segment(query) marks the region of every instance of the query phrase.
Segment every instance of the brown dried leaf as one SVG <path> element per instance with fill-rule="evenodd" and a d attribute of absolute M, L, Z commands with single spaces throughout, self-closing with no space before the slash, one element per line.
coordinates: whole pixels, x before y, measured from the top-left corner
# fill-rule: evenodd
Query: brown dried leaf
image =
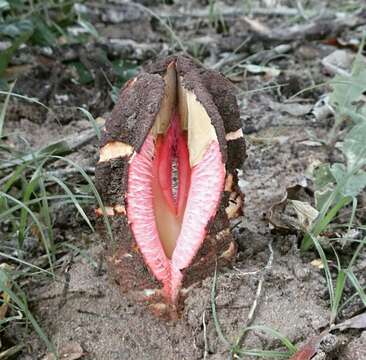
<path fill-rule="evenodd" d="M 338 49 L 333 52 L 324 58 L 323 58 L 321 62 L 324 67 L 329 74 L 334 75 L 342 75 L 351 76 L 351 69 L 353 61 L 354 61 L 355 55 L 351 54 L 345 50 L 340 50 Z"/>
<path fill-rule="evenodd" d="M 353 317 L 335 326 L 333 329 L 338 329 L 341 331 L 343 331 L 350 328 L 357 329 L 366 329 L 366 312 L 359 315 Z"/>
<path fill-rule="evenodd" d="M 317 349 L 310 344 L 307 344 L 299 350 L 295 355 L 288 360 L 309 360 L 317 353 Z"/>
<path fill-rule="evenodd" d="M 300 348 L 289 360 L 310 360 L 319 350 L 320 345 L 323 339 L 329 334 L 329 330 L 324 330 L 320 335 L 312 337 L 309 341 Z M 341 331 L 351 328 L 356 329 L 366 329 L 366 312 L 345 321 L 331 328 L 332 331 L 338 329 Z"/>
<path fill-rule="evenodd" d="M 309 341 L 298 350 L 289 360 L 309 360 L 318 352 L 319 346 L 322 340 L 328 333 L 327 329 L 326 331 L 323 331 L 320 335 L 312 337 Z"/>
<path fill-rule="evenodd" d="M 75 360 L 79 359 L 85 355 L 85 354 L 80 344 L 75 342 L 71 342 L 66 344 L 60 349 L 59 353 L 58 358 L 62 360 Z M 43 359 L 44 360 L 56 360 L 56 356 L 52 353 L 48 353 Z"/>
<path fill-rule="evenodd" d="M 298 233 L 298 231 L 305 231 L 311 224 L 317 216 L 317 211 L 310 205 L 313 195 L 311 190 L 307 187 L 297 184 L 297 185 L 286 188 L 286 193 L 280 201 L 271 206 L 268 217 L 269 221 L 276 231 L 286 234 L 293 233 Z"/>

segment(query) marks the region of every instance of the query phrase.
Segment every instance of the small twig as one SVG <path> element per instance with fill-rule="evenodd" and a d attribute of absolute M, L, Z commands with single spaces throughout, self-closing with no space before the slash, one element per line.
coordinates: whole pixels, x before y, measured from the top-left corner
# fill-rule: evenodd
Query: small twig
<path fill-rule="evenodd" d="M 245 272 L 242 271 L 238 268 L 234 266 L 233 265 L 233 269 L 237 271 L 239 274 L 239 276 L 250 276 L 255 275 L 261 272 L 262 270 L 263 269 L 253 271 Z"/>
<path fill-rule="evenodd" d="M 250 309 L 244 329 L 248 328 L 252 323 L 253 322 L 255 313 L 258 306 L 259 300 L 261 296 L 262 292 L 263 285 L 267 274 L 272 267 L 273 262 L 274 254 L 272 246 L 272 242 L 271 240 L 268 244 L 268 248 L 270 252 L 268 260 L 266 265 L 263 270 L 260 278 L 258 284 L 256 292 L 255 298 Z M 239 336 L 237 343 L 239 345 L 244 341 L 245 337 L 248 332 L 246 331 Z"/>
<path fill-rule="evenodd" d="M 244 7 L 226 6 L 227 7 L 222 6 L 217 9 L 221 17 L 239 17 L 244 15 L 261 16 L 294 16 L 298 15 L 299 11 L 295 8 L 283 7 L 277 7 L 272 9 L 266 8 L 253 8 L 247 11 Z M 208 18 L 210 9 L 196 9 L 192 12 L 184 11 L 176 12 L 172 13 L 163 11 L 159 12 L 159 16 L 163 19 L 168 18 L 174 20 L 190 18 Z"/>
<path fill-rule="evenodd" d="M 58 305 L 58 309 L 60 309 L 66 304 L 67 300 L 67 296 L 69 289 L 70 284 L 71 276 L 69 271 L 72 265 L 73 259 L 73 253 L 70 253 L 69 259 L 66 262 L 63 267 L 63 273 L 65 280 L 64 286 L 62 292 L 60 301 Z"/>
<path fill-rule="evenodd" d="M 265 8 L 255 7 L 246 8 L 243 6 L 227 6 L 220 4 L 216 11 L 221 17 L 239 17 L 243 15 L 262 16 L 298 16 L 298 9 L 284 6 L 278 6 L 274 8 Z M 191 18 L 203 18 L 207 19 L 210 15 L 210 11 L 209 7 L 199 9 L 195 7 L 194 11 L 183 11 L 185 10 L 171 12 L 162 10 L 162 9 L 157 7 L 153 10 L 163 19 L 170 19 L 175 20 Z M 86 6 L 101 9 L 105 8 L 104 4 L 96 2 L 86 4 Z M 129 5 L 134 5 L 129 2 L 118 0 L 112 0 L 109 2 L 115 3 L 117 6 L 122 4 Z"/>
<path fill-rule="evenodd" d="M 234 64 L 229 68 L 224 71 L 224 74 L 228 74 L 236 68 L 242 68 L 246 64 L 258 64 L 263 63 L 264 65 L 275 58 L 286 56 L 285 54 L 291 50 L 291 45 L 287 44 L 281 44 L 269 50 L 265 50 L 261 51 L 249 56 L 246 56 L 241 60 Z"/>
<path fill-rule="evenodd" d="M 64 168 L 66 169 L 62 169 L 50 171 L 47 172 L 47 175 L 56 177 L 61 179 L 65 179 L 66 178 L 71 177 L 77 174 L 80 174 L 80 171 L 78 169 L 72 168 Z M 93 175 L 95 172 L 95 167 L 89 166 L 91 167 L 87 167 L 83 168 L 86 173 L 91 174 Z"/>
<path fill-rule="evenodd" d="M 230 231 L 231 231 L 239 226 L 242 222 L 242 220 L 240 220 L 234 224 L 230 226 Z"/>
<path fill-rule="evenodd" d="M 241 48 L 242 48 L 250 41 L 250 37 L 248 37 L 242 41 L 240 45 L 236 47 L 232 53 L 230 53 L 211 67 L 215 70 L 219 70 L 225 66 L 234 62 L 241 62 L 246 56 L 246 54 L 237 54 Z"/>
<path fill-rule="evenodd" d="M 205 320 L 206 310 L 204 310 L 202 316 L 203 331 L 204 335 L 204 353 L 203 360 L 206 360 L 208 355 L 208 348 L 207 331 L 206 324 Z"/>
<path fill-rule="evenodd" d="M 212 69 L 217 70 L 219 70 L 226 66 L 236 62 L 240 62 L 247 56 L 246 54 L 242 54 L 230 53 L 230 54 L 220 60 L 215 64 L 212 67 Z"/>
<path fill-rule="evenodd" d="M 258 303 L 261 293 L 263 284 L 268 271 L 271 269 L 273 261 L 273 257 L 274 255 L 272 245 L 272 241 L 270 241 L 268 245 L 268 246 L 270 253 L 268 260 L 261 277 L 258 283 L 256 294 L 256 296 L 249 313 L 248 315 L 246 327 L 250 326 L 254 318 L 255 311 L 257 307 Z"/>
<path fill-rule="evenodd" d="M 292 26 L 275 29 L 270 29 L 264 26 L 258 26 L 258 22 L 244 16 L 244 20 L 249 26 L 253 34 L 252 41 L 291 43 L 295 41 L 310 40 L 319 40 L 331 35 L 336 35 L 345 29 L 357 27 L 365 24 L 365 20 L 361 17 L 353 16 L 342 17 L 325 15 L 310 21 L 304 24 L 297 24 Z M 249 36 L 246 32 L 245 37 Z"/>
<path fill-rule="evenodd" d="M 211 304 L 213 321 L 215 326 L 216 331 L 220 339 L 227 349 L 230 349 L 231 345 L 229 341 L 226 338 L 221 329 L 221 326 L 217 316 L 216 303 L 215 299 L 216 295 L 216 291 L 217 273 L 217 259 L 216 261 L 215 271 L 214 275 L 212 287 L 211 292 Z"/>
<path fill-rule="evenodd" d="M 257 307 L 259 298 L 260 298 L 261 293 L 264 279 L 262 277 L 258 283 L 255 299 L 254 300 L 251 308 L 248 315 L 247 322 L 247 326 L 248 326 L 252 323 L 254 316 L 255 311 Z"/>

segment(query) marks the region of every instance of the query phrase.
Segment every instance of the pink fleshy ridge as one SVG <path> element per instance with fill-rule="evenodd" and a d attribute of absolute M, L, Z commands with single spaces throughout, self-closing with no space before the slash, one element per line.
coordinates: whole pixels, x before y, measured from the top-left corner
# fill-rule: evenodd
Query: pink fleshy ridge
<path fill-rule="evenodd" d="M 213 141 L 207 149 L 201 161 L 191 169 L 190 185 L 181 228 L 171 260 L 165 254 L 159 236 L 154 215 L 152 183 L 152 171 L 155 149 L 153 137 L 150 133 L 140 151 L 133 157 L 129 169 L 127 200 L 128 200 L 127 215 L 133 234 L 146 263 L 156 278 L 163 283 L 164 291 L 167 299 L 173 303 L 177 302 L 182 284 L 183 276 L 181 271 L 189 266 L 204 241 L 207 231 L 206 227 L 208 223 L 216 214 L 224 185 L 225 175 L 225 167 L 223 163 L 219 145 L 217 141 Z M 170 157 L 170 153 L 165 155 Z"/>
<path fill-rule="evenodd" d="M 136 241 L 143 256 L 145 261 L 157 279 L 165 284 L 170 278 L 170 261 L 166 256 L 162 247 L 155 221 L 154 211 L 152 203 L 152 169 L 154 153 L 154 148 L 153 136 L 149 135 L 142 147 L 140 153 L 135 154 L 129 167 L 127 201 L 128 199 L 127 214 L 129 223 Z"/>
<path fill-rule="evenodd" d="M 218 142 L 213 141 L 206 151 L 202 159 L 197 165 L 192 168 L 191 183 L 186 207 L 183 219 L 181 231 L 174 250 L 171 262 L 171 286 L 172 292 L 171 296 L 173 303 L 177 301 L 183 278 L 181 271 L 189 266 L 204 241 L 207 231 L 206 227 L 209 222 L 216 214 L 220 201 L 221 194 L 223 190 L 226 172 Z"/>

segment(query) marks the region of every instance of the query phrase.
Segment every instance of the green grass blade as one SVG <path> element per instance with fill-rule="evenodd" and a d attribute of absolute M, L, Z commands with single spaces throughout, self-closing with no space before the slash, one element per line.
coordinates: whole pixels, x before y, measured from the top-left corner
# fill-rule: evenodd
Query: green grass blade
<path fill-rule="evenodd" d="M 342 298 L 344 290 L 346 278 L 346 273 L 344 270 L 340 269 L 338 273 L 334 295 L 334 298 L 331 304 L 331 318 L 330 323 L 333 324 L 337 316 L 339 308 L 340 302 Z"/>
<path fill-rule="evenodd" d="M 357 207 L 358 202 L 356 197 L 354 197 L 352 201 L 352 211 L 348 226 L 348 231 L 350 231 L 353 225 L 356 213 Z"/>
<path fill-rule="evenodd" d="M 46 274 L 49 275 L 53 276 L 52 272 L 49 271 L 32 264 L 24 260 L 17 258 L 5 253 L 1 252 L 0 251 L 0 256 L 1 256 L 8 259 L 30 267 L 36 269 L 41 272 Z"/>
<path fill-rule="evenodd" d="M 362 249 L 366 244 L 366 235 L 359 244 L 356 249 L 348 266 L 348 271 L 351 271 L 354 264 L 360 253 Z"/>
<path fill-rule="evenodd" d="M 88 225 L 90 229 L 94 232 L 94 229 L 89 219 L 72 192 L 65 183 L 56 177 L 52 175 L 48 175 L 47 178 L 52 181 L 58 184 L 66 193 L 70 198 L 80 214 Z"/>
<path fill-rule="evenodd" d="M 2 191 L 6 193 L 23 175 L 28 165 L 26 164 L 22 164 L 15 168 L 15 169 L 10 175 L 2 187 Z"/>
<path fill-rule="evenodd" d="M 10 98 L 10 94 L 15 84 L 15 82 L 11 85 L 9 95 L 8 93 L 3 104 L 1 108 L 0 117 L 0 139 L 2 136 L 3 128 L 5 120 L 6 113 Z"/>
<path fill-rule="evenodd" d="M 340 305 L 339 311 L 343 310 L 346 306 L 352 302 L 358 295 L 359 297 L 359 293 L 356 291 L 355 293 L 351 295 L 348 299 L 347 298 L 341 306 Z M 363 292 L 366 292 L 366 287 L 362 288 L 361 288 Z"/>
<path fill-rule="evenodd" d="M 21 45 L 29 39 L 33 32 L 33 28 L 31 23 L 28 19 L 24 21 L 29 21 L 29 27 L 28 31 L 24 31 L 17 37 L 12 41 L 11 46 L 7 48 L 0 53 L 0 77 L 1 79 L 12 57 L 15 52 L 20 46 Z"/>
<path fill-rule="evenodd" d="M 25 207 L 22 207 L 20 214 L 19 220 L 18 237 L 18 248 L 22 248 L 24 240 L 25 232 L 28 222 L 29 208 Z M 38 188 L 39 184 L 38 185 L 39 179 L 35 178 L 29 182 L 25 187 L 23 190 L 23 194 L 22 203 L 29 202 L 30 198 L 37 188 Z"/>
<path fill-rule="evenodd" d="M 349 271 L 348 270 L 347 275 L 352 284 L 355 288 L 358 294 L 364 305 L 365 307 L 366 305 L 366 294 L 364 290 L 361 286 L 357 278 L 356 277 L 353 272 Z"/>
<path fill-rule="evenodd" d="M 246 356 L 251 356 L 263 358 L 273 359 L 277 358 L 282 359 L 287 359 L 293 354 L 289 352 L 272 351 L 268 350 L 268 351 L 264 350 L 248 349 L 244 349 L 246 350 L 241 350 L 236 354 L 239 355 L 240 359 L 247 359 Z"/>
<path fill-rule="evenodd" d="M 6 210 L 1 213 L 0 214 L 0 220 L 5 219 L 10 215 L 15 212 L 22 208 L 22 207 L 23 206 L 18 204 Z M 47 196 L 46 198 L 48 201 L 55 200 L 65 200 L 61 202 L 64 204 L 71 203 L 72 203 L 72 200 L 66 195 L 55 195 L 51 196 Z M 20 204 L 31 205 L 36 204 L 40 202 L 45 198 L 41 196 L 35 199 L 30 200 L 26 202 Z M 83 199 L 92 200 L 94 200 L 94 197 L 87 195 L 75 195 L 75 198 L 77 198 L 79 202 L 80 203 L 81 203 Z M 84 202 L 90 203 L 90 201 L 86 201 Z M 1 196 L 0 199 L 1 201 Z"/>
<path fill-rule="evenodd" d="M 5 360 L 9 358 L 14 358 L 14 354 L 15 355 L 22 350 L 25 346 L 26 345 L 21 344 L 19 345 L 15 345 L 8 349 L 1 352 L 0 353 L 0 358 L 1 360 Z"/>
<path fill-rule="evenodd" d="M 27 163 L 45 161 L 49 160 L 50 155 L 63 155 L 67 154 L 71 152 L 70 145 L 65 140 L 61 140 L 54 143 L 52 143 L 38 150 L 33 151 L 14 159 L 0 163 L 0 170 L 1 170 Z"/>
<path fill-rule="evenodd" d="M 304 237 L 301 242 L 300 249 L 301 252 L 303 253 L 307 251 L 312 247 L 313 243 L 310 233 L 306 233 L 304 236 Z"/>
<path fill-rule="evenodd" d="M 37 227 L 40 233 L 41 238 L 44 245 L 47 256 L 50 266 L 52 273 L 53 271 L 53 265 L 48 242 L 43 230 L 42 226 L 37 217 L 30 208 L 17 199 L 5 193 L 0 191 L 0 197 L 5 197 L 19 205 L 21 208 L 26 210 L 33 220 Z"/>
<path fill-rule="evenodd" d="M 236 346 L 238 346 L 240 340 L 245 332 L 252 331 L 260 331 L 264 332 L 281 341 L 282 343 L 289 351 L 292 354 L 296 353 L 298 350 L 296 346 L 292 344 L 292 342 L 285 336 L 278 331 L 267 326 L 263 325 L 254 325 L 247 327 L 243 330 L 236 343 Z"/>
<path fill-rule="evenodd" d="M 83 177 L 87 182 L 90 187 L 91 190 L 97 201 L 98 205 L 102 210 L 103 214 L 103 220 L 107 230 L 108 235 L 113 245 L 115 244 L 113 235 L 110 223 L 107 214 L 105 207 L 101 198 L 93 182 L 88 174 L 77 164 L 71 160 L 63 157 L 57 156 L 51 156 L 51 157 L 65 162 L 77 169 Z"/>
<path fill-rule="evenodd" d="M 185 45 L 183 43 L 170 25 L 156 13 L 149 8 L 137 3 L 132 2 L 131 5 L 135 6 L 143 11 L 148 13 L 153 17 L 157 19 L 165 29 L 169 32 L 171 36 L 176 42 L 179 46 L 183 53 L 187 54 L 187 49 Z"/>
<path fill-rule="evenodd" d="M 10 322 L 18 320 L 22 320 L 23 316 L 19 315 L 18 316 L 14 316 L 3 318 L 5 319 L 0 319 L 0 327 L 5 324 Z M 1 356 L 0 358 L 1 360 Z"/>
<path fill-rule="evenodd" d="M 328 261 L 324 252 L 318 240 L 315 236 L 311 235 L 310 235 L 313 242 L 318 252 L 323 264 L 329 293 L 330 299 L 330 303 L 333 304 L 335 295 L 334 294 L 334 287 L 333 285 L 331 273 L 328 265 Z"/>
<path fill-rule="evenodd" d="M 320 221 L 318 222 L 314 228 L 313 232 L 315 236 L 319 235 L 322 231 L 324 231 L 329 224 L 335 217 L 341 208 L 342 208 L 350 202 L 350 198 L 348 197 L 342 197 L 323 217 L 321 216 L 319 217 Z"/>
<path fill-rule="evenodd" d="M 42 199 L 41 202 L 42 204 L 40 210 L 41 215 L 44 220 L 45 225 L 47 229 L 49 243 L 50 245 L 50 251 L 52 255 L 53 261 L 55 261 L 55 251 L 54 238 L 51 213 L 50 211 L 49 204 L 47 198 L 47 194 L 44 182 L 43 176 L 41 176 L 39 180 L 39 185 Z"/>
<path fill-rule="evenodd" d="M 3 276 L 0 276 L 0 290 L 6 293 L 10 296 L 11 301 L 15 303 L 18 307 L 23 312 L 25 316 L 30 322 L 38 335 L 46 345 L 49 351 L 55 354 L 57 353 L 53 345 L 49 340 L 47 336 L 44 332 L 32 314 L 29 310 L 27 304 L 9 287 L 6 284 Z M 0 269 L 0 274 L 4 271 Z"/>
<path fill-rule="evenodd" d="M 217 271 L 217 267 L 216 266 L 212 284 L 211 293 L 211 302 L 212 314 L 215 327 L 217 333 L 220 339 L 225 346 L 229 349 L 231 345 L 223 333 L 221 327 L 217 314 L 216 304 L 215 300 L 216 294 Z"/>
<path fill-rule="evenodd" d="M 85 109 L 81 107 L 76 108 L 81 111 L 88 119 L 92 125 L 96 133 L 98 140 L 100 140 L 101 136 L 100 128 L 97 123 L 96 121 L 90 112 Z"/>
<path fill-rule="evenodd" d="M 339 191 L 338 191 L 341 186 L 342 185 L 338 185 L 326 202 L 320 212 L 310 232 L 310 233 L 305 234 L 301 244 L 301 251 L 304 252 L 308 250 L 312 245 L 312 237 L 317 236 L 327 228 L 330 223 L 335 217 L 341 208 L 342 208 L 350 202 L 351 198 L 349 197 L 343 197 L 331 208 L 330 208 L 333 202 L 336 198 Z"/>
<path fill-rule="evenodd" d="M 9 91 L 6 91 L 0 90 L 0 94 L 3 95 L 8 95 L 16 97 L 39 105 L 51 112 L 52 112 L 52 109 L 51 109 L 47 106 L 39 101 L 35 98 L 31 98 L 20 94 Z"/>

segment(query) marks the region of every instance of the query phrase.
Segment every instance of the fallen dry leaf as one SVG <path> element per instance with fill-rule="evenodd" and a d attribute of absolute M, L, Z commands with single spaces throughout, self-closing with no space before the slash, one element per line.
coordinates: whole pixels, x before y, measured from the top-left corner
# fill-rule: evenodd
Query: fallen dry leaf
<path fill-rule="evenodd" d="M 338 49 L 324 58 L 323 58 L 321 62 L 324 67 L 328 73 L 332 75 L 336 75 L 336 74 L 349 76 L 354 59 L 354 55 L 345 50 L 340 50 Z"/>
<path fill-rule="evenodd" d="M 318 211 L 307 202 L 304 202 L 296 200 L 291 200 L 291 203 L 297 215 L 299 223 L 302 229 L 304 229 L 308 230 L 317 217 L 319 213 Z"/>
<path fill-rule="evenodd" d="M 320 334 L 320 335 L 312 337 L 309 341 L 300 348 L 289 360 L 309 360 L 318 352 L 319 346 L 322 340 L 329 332 L 328 330 L 324 331 Z"/>
<path fill-rule="evenodd" d="M 76 360 L 81 358 L 85 354 L 80 344 L 76 342 L 72 342 L 65 344 L 60 350 L 58 355 L 60 360 Z M 42 360 L 56 360 L 56 356 L 52 353 L 48 353 Z"/>
<path fill-rule="evenodd" d="M 361 314 L 353 317 L 341 323 L 336 325 L 333 329 L 338 329 L 341 331 L 343 331 L 349 328 L 358 329 L 366 329 L 366 312 L 365 312 Z"/>
<path fill-rule="evenodd" d="M 331 330 L 324 330 L 320 335 L 312 337 L 309 341 L 300 348 L 289 360 L 310 360 L 314 355 L 318 353 L 320 347 L 323 340 L 330 332 L 334 330 L 338 330 L 342 331 L 350 328 L 357 329 L 366 329 L 366 312 L 345 321 L 335 326 L 333 326 Z"/>
<path fill-rule="evenodd" d="M 313 196 L 312 192 L 308 187 L 297 184 L 297 185 L 286 188 L 286 192 L 281 201 L 271 206 L 268 216 L 269 221 L 276 231 L 286 234 L 291 233 L 296 233 L 299 231 L 306 231 L 311 225 L 317 215 L 317 211 L 310 204 Z"/>

